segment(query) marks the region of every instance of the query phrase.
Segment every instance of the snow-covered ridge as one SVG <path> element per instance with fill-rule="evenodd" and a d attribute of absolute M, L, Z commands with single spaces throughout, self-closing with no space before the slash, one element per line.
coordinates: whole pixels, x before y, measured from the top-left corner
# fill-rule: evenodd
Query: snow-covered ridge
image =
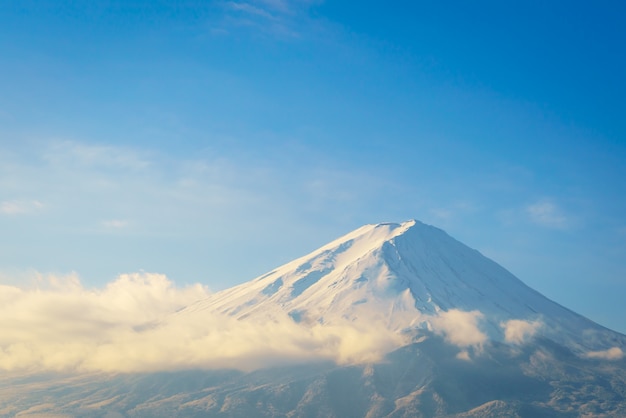
<path fill-rule="evenodd" d="M 328 360 L 341 364 L 376 363 L 388 353 L 412 343 L 445 344 L 447 351 L 467 361 L 492 351 L 531 352 L 539 347 L 557 346 L 573 352 L 586 361 L 622 361 L 626 347 L 626 336 L 608 330 L 539 295 L 497 264 L 434 227 L 415 221 L 398 224 L 367 225 L 247 283 L 211 295 L 200 285 L 178 289 L 165 276 L 143 273 L 122 276 L 102 290 L 83 289 L 76 277 L 69 278 L 67 284 L 39 292 L 5 286 L 1 291 L 0 369 L 13 372 L 50 371 L 149 371 L 206 368 L 252 370 L 279 365 Z"/>
<path fill-rule="evenodd" d="M 287 315 L 293 322 L 304 326 L 350 324 L 361 326 L 380 324 L 390 331 L 407 335 L 419 335 L 419 330 L 430 330 L 444 335 L 451 341 L 456 340 L 460 346 L 478 345 L 489 339 L 519 344 L 540 332 L 580 352 L 609 348 L 615 334 L 551 301 L 529 287 L 496 263 L 449 236 L 442 230 L 415 220 L 400 223 L 385 223 L 365 225 L 308 254 L 251 281 L 217 293 L 186 308 L 181 314 L 206 311 L 246 321 L 283 321 Z M 585 333 L 585 339 L 580 339 L 581 331 Z"/>

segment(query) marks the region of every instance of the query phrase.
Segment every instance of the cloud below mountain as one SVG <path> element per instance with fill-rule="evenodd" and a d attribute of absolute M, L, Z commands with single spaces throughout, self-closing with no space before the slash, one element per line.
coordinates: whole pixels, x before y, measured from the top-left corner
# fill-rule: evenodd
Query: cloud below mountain
<path fill-rule="evenodd" d="M 594 351 L 588 352 L 586 356 L 589 358 L 609 360 L 621 360 L 624 356 L 624 352 L 618 347 L 613 347 L 606 350 Z"/>
<path fill-rule="evenodd" d="M 528 321 L 513 319 L 515 320 L 510 320 L 501 323 L 501 327 L 504 329 L 505 335 L 505 341 L 514 344 L 522 344 L 535 335 L 541 325 L 541 321 Z"/>
<path fill-rule="evenodd" d="M 487 335 L 479 329 L 479 322 L 484 316 L 481 312 L 477 310 L 466 312 L 456 309 L 452 309 L 446 312 L 441 312 L 438 316 L 432 317 L 431 321 L 435 328 L 435 332 L 442 335 L 450 343 L 460 347 L 479 346 L 487 341 Z"/>
<path fill-rule="evenodd" d="M 64 277 L 38 275 L 39 286 L 28 289 L 11 286 L 0 286 L 0 328 L 4 330 L 0 338 L 0 369 L 10 371 L 147 371 L 192 368 L 232 368 L 248 370 L 309 360 L 331 360 L 343 364 L 377 360 L 386 353 L 406 342 L 405 338 L 386 329 L 384 323 L 372 323 L 365 326 L 350 323 L 307 327 L 296 324 L 287 314 L 275 321 L 262 323 L 238 320 L 205 311 L 177 316 L 176 311 L 210 294 L 206 288 L 198 284 L 179 288 L 163 275 L 147 273 L 122 274 L 102 289 L 85 289 L 76 275 Z"/>

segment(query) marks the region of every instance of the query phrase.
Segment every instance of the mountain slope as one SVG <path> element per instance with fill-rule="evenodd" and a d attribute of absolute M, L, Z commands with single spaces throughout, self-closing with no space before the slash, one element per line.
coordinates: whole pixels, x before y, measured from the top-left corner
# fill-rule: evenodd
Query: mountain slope
<path fill-rule="evenodd" d="M 436 228 L 413 220 L 400 224 L 387 223 L 364 226 L 315 251 L 255 279 L 196 302 L 162 320 L 128 331 L 127 338 L 144 338 L 145 358 L 161 349 L 181 360 L 177 371 L 137 373 L 55 374 L 0 377 L 0 417 L 287 417 L 426 417 L 449 418 L 508 417 L 626 417 L 626 336 L 607 329 L 545 298 L 500 266 Z M 334 355 L 346 342 L 358 348 L 360 356 Z M 168 340 L 150 337 L 160 332 L 167 337 L 181 338 L 180 344 L 170 345 Z M 241 352 L 256 356 L 250 371 Z M 371 342 L 381 335 L 392 343 L 380 346 Z M 279 335 L 290 337 L 268 345 L 263 342 Z M 221 345 L 221 341 L 239 332 L 243 334 Z M 298 354 L 288 358 L 294 345 Z M 153 341 L 164 345 L 152 347 Z"/>
<path fill-rule="evenodd" d="M 608 365 L 578 357 L 548 341 L 538 341 L 518 352 L 512 352 L 506 345 L 486 343 L 482 355 L 470 362 L 456 357 L 455 350 L 440 337 L 432 336 L 420 342 L 412 344 L 388 354 L 383 361 L 366 365 L 337 366 L 330 363 L 319 363 L 261 370 L 249 373 L 230 371 L 186 371 L 159 373 L 77 376 L 48 376 L 32 379 L 0 380 L 0 417 L 165 417 L 249 417 L 388 418 L 410 417 L 463 418 L 510 417 L 536 418 L 549 417 L 626 417 L 626 362 L 622 360 Z"/>
<path fill-rule="evenodd" d="M 304 324 L 333 324 L 349 322 L 356 325 L 378 323 L 395 332 L 407 332 L 415 334 L 420 330 L 437 330 L 441 314 L 452 311 L 475 312 L 479 329 L 490 339 L 498 341 L 520 342 L 525 335 L 530 336 L 538 331 L 580 353 L 625 345 L 625 337 L 608 330 L 546 298 L 526 285 L 499 265 L 449 236 L 440 229 L 412 220 L 401 224 L 385 223 L 364 226 L 307 255 L 280 267 L 254 280 L 218 293 L 189 307 L 180 314 L 205 310 L 228 315 L 238 319 L 264 321 L 281 319 L 286 313 L 296 322 Z"/>

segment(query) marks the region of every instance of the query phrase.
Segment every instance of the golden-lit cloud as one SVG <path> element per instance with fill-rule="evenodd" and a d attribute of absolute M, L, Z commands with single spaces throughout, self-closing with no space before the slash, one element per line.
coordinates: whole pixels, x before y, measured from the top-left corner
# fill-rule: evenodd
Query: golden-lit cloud
<path fill-rule="evenodd" d="M 504 330 L 506 342 L 514 344 L 521 344 L 533 337 L 541 326 L 541 322 L 537 321 L 529 321 L 515 319 L 509 320 L 500 324 Z"/>
<path fill-rule="evenodd" d="M 61 277 L 51 275 L 40 276 L 36 287 L 28 289 L 11 286 L 0 286 L 0 327 L 3 331 L 0 335 L 0 369 L 64 370 L 85 368 L 103 347 L 113 345 L 164 319 L 172 312 L 208 294 L 207 289 L 199 285 L 177 288 L 163 275 L 143 273 L 121 275 L 102 289 L 95 290 L 85 289 L 76 275 Z"/>
<path fill-rule="evenodd" d="M 247 370 L 306 360 L 331 360 L 343 364 L 378 360 L 381 356 L 406 342 L 402 336 L 386 329 L 384 323 L 317 325 L 307 327 L 297 324 L 285 314 L 272 321 L 244 321 L 206 311 L 178 311 L 195 301 L 209 296 L 207 289 L 199 285 L 178 288 L 163 275 L 146 273 L 123 274 L 102 289 L 95 290 L 85 289 L 75 275 L 64 277 L 49 276 L 41 277 L 40 286 L 28 290 L 8 285 L 0 288 L 0 370 L 19 371 L 146 371 L 191 368 L 234 368 Z"/>
<path fill-rule="evenodd" d="M 456 309 L 452 309 L 445 312 L 441 312 L 430 320 L 436 333 L 443 335 L 446 341 L 459 347 L 480 346 L 487 341 L 487 335 L 479 329 L 479 322 L 484 316 L 481 312 L 476 310 L 467 312 Z"/>
<path fill-rule="evenodd" d="M 58 276 L 37 274 L 32 287 L 0 285 L 0 370 L 19 372 L 59 371 L 72 372 L 140 372 L 197 368 L 212 369 L 232 368 L 246 370 L 312 361 L 332 361 L 338 364 L 355 364 L 380 360 L 386 354 L 411 342 L 420 332 L 407 333 L 389 326 L 388 318 L 363 312 L 358 318 L 335 318 L 331 321 L 296 322 L 280 306 L 270 307 L 266 314 L 237 318 L 211 309 L 210 292 L 201 284 L 179 287 L 162 274 L 140 272 L 121 275 L 100 289 L 85 289 L 77 275 Z M 471 361 L 470 354 L 480 353 L 489 336 L 480 328 L 485 315 L 479 311 L 464 311 L 453 309 L 421 317 L 430 330 L 461 350 L 459 358 Z M 502 324 L 504 340 L 509 343 L 519 344 L 532 336 L 540 326 L 538 322 L 511 320 Z M 590 353 L 589 358 L 620 358 L 622 351 L 612 350 Z M 206 301 L 206 309 L 184 309 L 189 306 L 197 306 L 197 301 Z"/>

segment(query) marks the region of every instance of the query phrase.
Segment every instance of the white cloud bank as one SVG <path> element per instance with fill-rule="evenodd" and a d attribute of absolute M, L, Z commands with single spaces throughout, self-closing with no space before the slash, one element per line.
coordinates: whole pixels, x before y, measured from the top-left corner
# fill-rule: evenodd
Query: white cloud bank
<path fill-rule="evenodd" d="M 165 276 L 157 274 L 137 273 L 121 275 L 101 290 L 86 290 L 75 275 L 65 277 L 39 276 L 39 286 L 32 289 L 24 289 L 0 284 L 0 369 L 11 370 L 44 370 L 99 369 L 90 364 L 102 363 L 102 358 L 107 355 L 107 347 L 115 346 L 119 342 L 132 340 L 134 334 L 139 335 L 141 328 L 164 319 L 172 312 L 198 299 L 208 295 L 207 289 L 199 285 L 177 289 Z M 130 357 L 134 356 L 132 347 L 125 347 Z"/>
<path fill-rule="evenodd" d="M 17 371 L 148 371 L 187 368 L 234 368 L 248 370 L 274 365 L 313 359 L 332 360 L 342 364 L 373 361 L 404 343 L 404 337 L 386 329 L 384 323 L 374 323 L 361 326 L 349 323 L 330 326 L 318 324 L 309 328 L 297 324 L 287 316 L 264 322 L 241 321 L 206 311 L 175 313 L 182 308 L 209 296 L 207 289 L 200 285 L 177 288 L 164 275 L 145 273 L 123 274 L 102 289 L 96 290 L 85 289 L 76 276 L 62 277 L 49 276 L 41 278 L 45 286 L 27 290 L 13 286 L 0 286 L 0 370 Z"/>
<path fill-rule="evenodd" d="M 387 353 L 410 342 L 412 336 L 391 330 L 384 319 L 374 320 L 303 324 L 294 322 L 285 311 L 273 310 L 270 317 L 238 319 L 206 309 L 183 309 L 210 296 L 208 289 L 198 284 L 178 288 L 163 275 L 142 272 L 121 275 L 101 289 L 86 289 L 75 274 L 63 277 L 37 275 L 37 286 L 28 289 L 0 284 L 0 370 L 19 372 L 62 371 L 79 371 L 135 372 L 195 368 L 232 368 L 248 370 L 313 360 L 328 360 L 343 364 L 353 364 L 380 360 Z M 453 309 L 428 316 L 429 329 L 460 349 L 459 358 L 470 360 L 470 352 L 479 353 L 489 337 L 478 327 L 485 316 L 480 312 Z M 534 334 L 540 323 L 512 320 L 502 324 L 507 342 L 521 343 Z M 623 354 L 613 349 L 606 352 L 591 353 L 589 357 L 616 358 Z"/>

